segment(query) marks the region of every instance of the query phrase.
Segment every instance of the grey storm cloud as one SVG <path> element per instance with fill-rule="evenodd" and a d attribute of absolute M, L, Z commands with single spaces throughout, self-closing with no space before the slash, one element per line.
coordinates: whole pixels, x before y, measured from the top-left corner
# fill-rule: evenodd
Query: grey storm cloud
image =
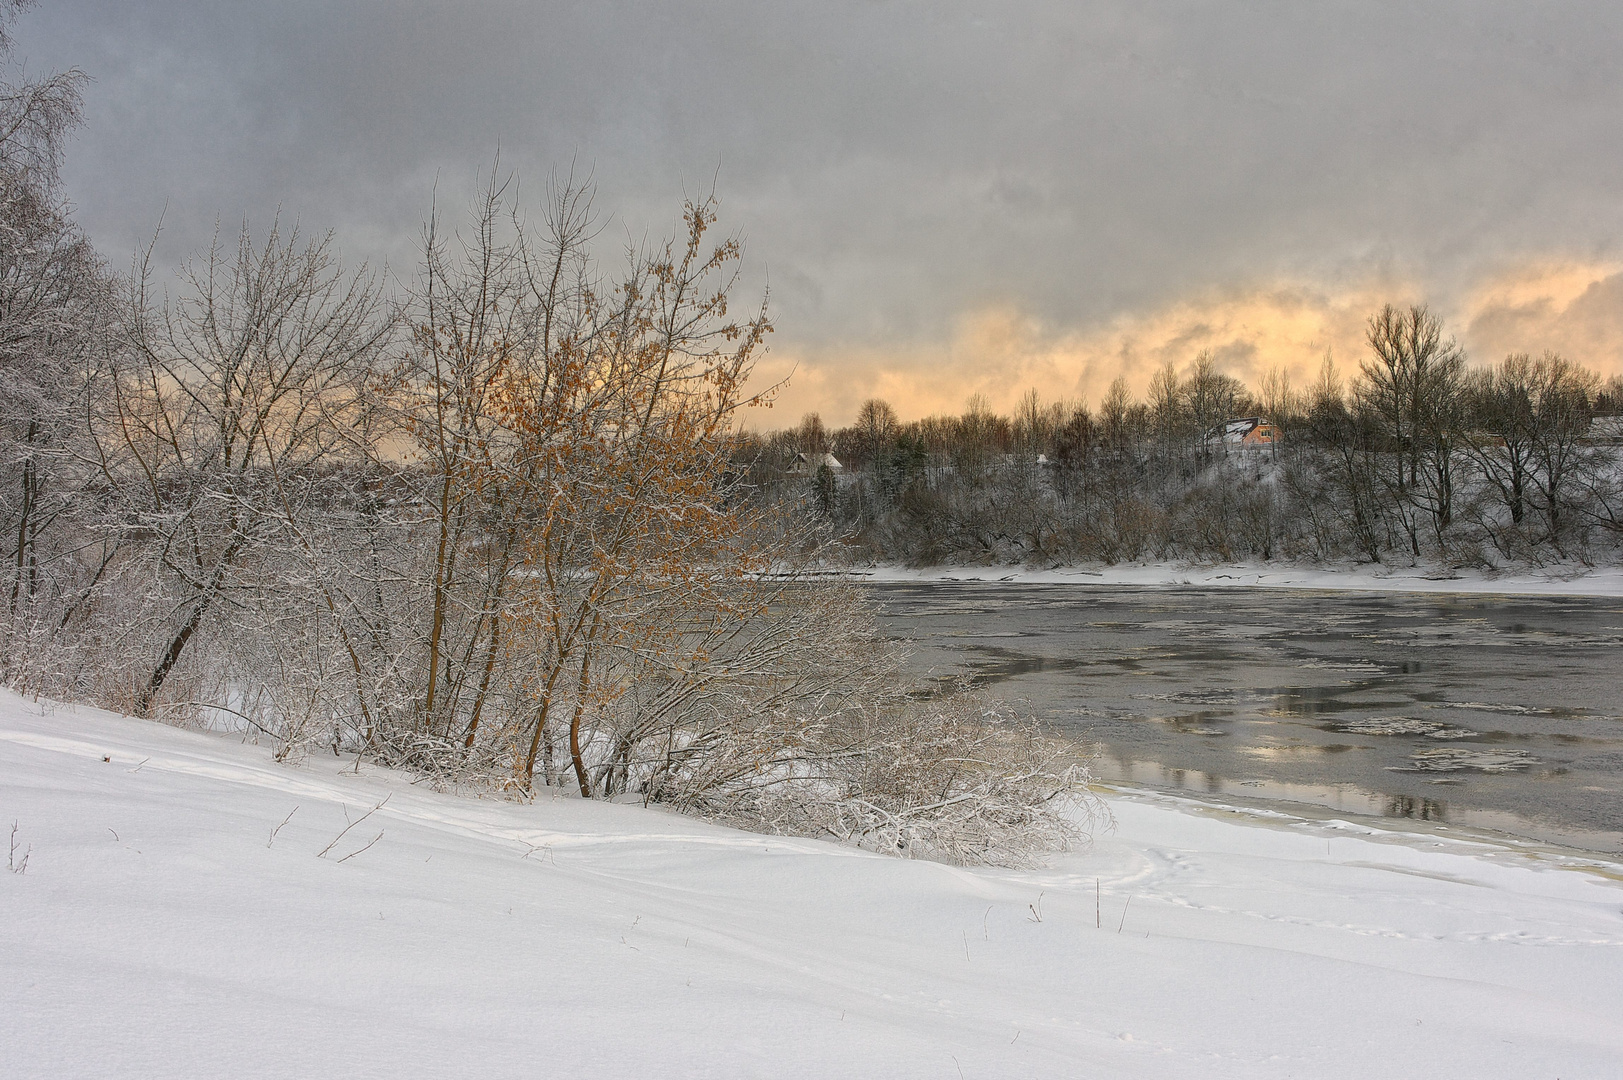
<path fill-rule="evenodd" d="M 410 265 L 415 233 L 437 185 L 441 204 L 460 202 L 496 155 L 534 190 L 554 167 L 591 171 L 619 235 L 665 232 L 684 196 L 717 186 L 725 224 L 744 233 L 752 265 L 770 277 L 780 345 L 903 342 L 939 337 L 961 312 L 1006 303 L 1056 326 L 1078 326 L 1240 280 L 1288 278 L 1328 283 L 1384 271 L 1445 291 L 1516 258 L 1555 253 L 1602 262 L 1616 258 L 1623 235 L 1623 3 L 1454 2 L 758 3 L 273 2 L 58 0 L 27 15 L 17 35 L 33 69 L 78 66 L 95 78 L 66 175 L 81 220 L 115 261 L 165 219 L 164 255 L 204 243 L 215 219 L 266 221 L 276 211 L 337 232 L 348 256 Z"/>

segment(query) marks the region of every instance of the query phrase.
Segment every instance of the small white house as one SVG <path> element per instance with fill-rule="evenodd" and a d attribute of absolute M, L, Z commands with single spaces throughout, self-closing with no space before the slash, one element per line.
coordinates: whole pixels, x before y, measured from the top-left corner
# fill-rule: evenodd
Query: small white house
<path fill-rule="evenodd" d="M 796 454 L 788 470 L 789 475 L 814 477 L 825 464 L 836 476 L 843 471 L 843 466 L 832 453 L 809 453 L 804 452 Z"/>

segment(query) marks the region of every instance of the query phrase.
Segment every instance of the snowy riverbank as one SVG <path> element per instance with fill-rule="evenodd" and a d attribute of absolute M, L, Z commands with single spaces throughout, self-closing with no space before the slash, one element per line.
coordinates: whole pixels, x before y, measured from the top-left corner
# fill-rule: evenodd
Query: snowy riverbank
<path fill-rule="evenodd" d="M 603 1076 L 846 1077 L 1503 1077 L 1612 1075 L 1623 1061 L 1623 892 L 1619 868 L 1437 835 L 1412 836 L 1261 811 L 1227 811 L 1162 797 L 1111 797 L 1118 828 L 1040 872 L 969 870 L 881 857 L 830 844 L 746 834 L 640 807 L 544 798 L 529 806 L 432 793 L 395 774 L 329 758 L 282 767 L 261 747 L 94 712 L 31 703 L 0 693 L 0 812 L 29 863 L 0 882 L 0 1031 L 8 1076 L 501 1077 L 584 1070 Z M 389 802 L 320 856 L 337 834 L 387 795 Z"/>
<path fill-rule="evenodd" d="M 1563 567 L 1551 570 L 1497 573 L 1432 567 L 1406 568 L 1364 564 L 1335 567 L 1302 567 L 1271 563 L 1196 565 L 1173 563 L 1152 563 L 1089 567 L 1059 567 L 1045 570 L 1005 566 L 941 566 L 918 569 L 895 566 L 856 568 L 846 572 L 852 579 L 879 583 L 988 582 L 1040 585 L 1069 584 L 1124 586 L 1269 587 L 1293 589 L 1457 593 L 1490 593 L 1514 595 L 1572 595 L 1623 597 L 1623 568 Z"/>

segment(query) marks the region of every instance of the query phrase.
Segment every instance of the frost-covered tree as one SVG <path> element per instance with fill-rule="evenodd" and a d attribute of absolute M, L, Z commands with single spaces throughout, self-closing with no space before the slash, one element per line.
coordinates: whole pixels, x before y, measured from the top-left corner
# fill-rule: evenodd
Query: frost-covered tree
<path fill-rule="evenodd" d="M 276 592 L 283 549 L 295 539 L 288 531 L 317 478 L 350 452 L 372 372 L 390 327 L 373 280 L 365 271 L 345 273 L 327 236 L 308 241 L 274 226 L 260 243 L 245 229 L 230 247 L 217 240 L 204 255 L 182 267 L 174 293 L 159 289 L 148 261 L 140 263 L 126 284 L 119 335 L 91 424 L 97 460 L 107 488 L 110 514 L 123 537 L 123 574 L 144 589 L 132 618 L 139 630 L 128 655 L 128 706 L 147 716 L 196 636 L 223 607 L 239 607 L 238 595 L 254 597 Z"/>
<path fill-rule="evenodd" d="M 1360 406 L 1378 423 L 1384 443 L 1380 460 L 1382 480 L 1392 495 L 1414 558 L 1421 555 L 1421 515 L 1430 523 L 1435 539 L 1441 543 L 1453 522 L 1464 353 L 1452 338 L 1444 338 L 1441 320 L 1422 305 L 1402 310 L 1388 304 L 1370 318 L 1366 336 L 1372 356 L 1361 364 L 1362 375 L 1356 388 Z"/>
<path fill-rule="evenodd" d="M 13 58 L 12 20 L 27 4 L 21 0 L 0 3 L 0 558 L 5 617 L 0 659 L 9 678 L 27 677 L 32 652 L 43 647 L 85 610 L 88 593 L 103 569 L 94 523 L 85 517 L 96 497 L 84 491 L 91 474 L 83 466 L 86 409 L 105 346 L 110 278 L 84 235 L 71 220 L 57 183 L 66 138 L 80 120 L 84 74 L 74 71 L 27 79 Z"/>

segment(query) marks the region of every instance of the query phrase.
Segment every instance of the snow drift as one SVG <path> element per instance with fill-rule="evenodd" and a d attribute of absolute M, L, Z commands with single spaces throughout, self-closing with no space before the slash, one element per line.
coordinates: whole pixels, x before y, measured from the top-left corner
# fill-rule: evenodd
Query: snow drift
<path fill-rule="evenodd" d="M 552 1075 L 774 1077 L 1134 1077 L 1603 1076 L 1623 1068 L 1623 874 L 1618 867 L 1466 837 L 1409 834 L 1126 793 L 1109 798 L 1119 828 L 1038 871 L 974 870 L 889 858 L 827 843 L 748 834 L 637 806 L 543 798 L 529 805 L 422 791 L 405 776 L 331 758 L 279 766 L 265 747 L 7 695 L 0 697 L 0 814 L 27 869 L 0 878 L 0 1043 L 6 1076 L 489 1077 Z"/>

